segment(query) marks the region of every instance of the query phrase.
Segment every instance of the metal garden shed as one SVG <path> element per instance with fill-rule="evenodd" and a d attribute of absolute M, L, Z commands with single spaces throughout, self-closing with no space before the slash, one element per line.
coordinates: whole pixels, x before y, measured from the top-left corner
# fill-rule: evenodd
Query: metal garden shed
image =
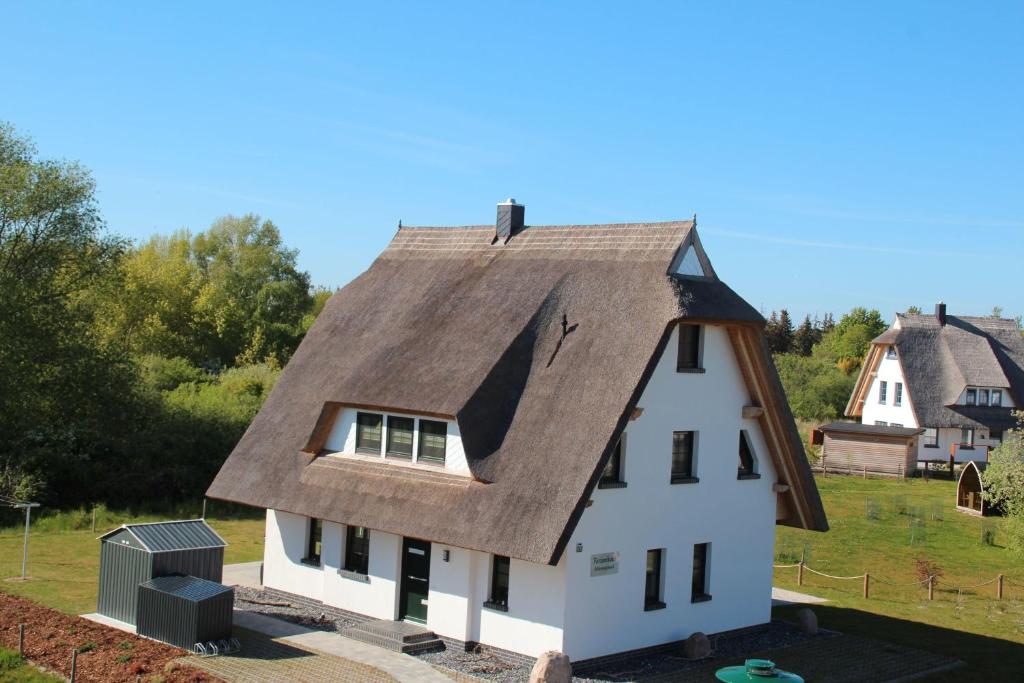
<path fill-rule="evenodd" d="M 155 578 L 138 585 L 138 612 L 137 633 L 185 649 L 190 649 L 197 643 L 225 640 L 231 638 L 233 607 L 233 589 L 211 581 L 190 576 L 175 575 Z"/>
<path fill-rule="evenodd" d="M 100 537 L 100 575 L 97 613 L 131 624 L 136 624 L 138 586 L 151 579 L 175 574 L 188 575 L 217 582 L 222 578 L 224 550 L 227 544 L 204 520 L 178 521 L 124 525 Z"/>

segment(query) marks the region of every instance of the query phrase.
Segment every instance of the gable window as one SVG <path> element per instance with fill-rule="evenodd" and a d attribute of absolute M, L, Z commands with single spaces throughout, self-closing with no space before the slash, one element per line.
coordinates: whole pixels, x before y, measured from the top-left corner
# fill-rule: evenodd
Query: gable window
<path fill-rule="evenodd" d="M 972 388 L 966 390 L 966 397 L 965 401 L 966 405 L 976 405 L 977 401 L 977 390 Z"/>
<path fill-rule="evenodd" d="M 508 611 L 510 568 L 510 557 L 495 555 L 492 562 L 491 573 L 490 598 L 484 603 L 485 607 L 502 611 Z"/>
<path fill-rule="evenodd" d="M 700 364 L 700 352 L 701 326 L 692 324 L 680 323 L 678 331 L 677 372 L 697 372 L 702 371 Z"/>
<path fill-rule="evenodd" d="M 673 435 L 672 448 L 672 462 L 670 482 L 674 484 L 683 483 L 695 483 L 699 480 L 694 475 L 694 459 L 696 436 L 696 431 L 674 431 Z"/>
<path fill-rule="evenodd" d="M 369 551 L 369 530 L 364 527 L 354 526 L 347 526 L 345 552 L 343 570 L 363 575 L 368 575 Z"/>
<path fill-rule="evenodd" d="M 929 448 L 938 448 L 938 433 L 936 428 L 926 428 L 922 437 L 924 447 Z"/>
<path fill-rule="evenodd" d="M 757 461 L 749 441 L 749 437 L 746 430 L 741 430 L 739 437 L 739 459 L 737 479 L 753 479 L 761 477 L 757 472 Z"/>
<path fill-rule="evenodd" d="M 891 345 L 887 347 L 886 354 L 886 359 L 896 359 L 896 347 Z"/>
<path fill-rule="evenodd" d="M 987 406 L 989 403 L 989 390 L 985 389 L 980 389 L 979 392 L 978 404 L 982 406 Z"/>
<path fill-rule="evenodd" d="M 321 520 L 314 518 L 308 518 L 307 534 L 306 555 L 302 559 L 302 563 L 314 566 L 319 566 L 321 562 L 322 524 Z"/>
<path fill-rule="evenodd" d="M 887 398 L 887 381 L 880 381 L 879 386 L 879 404 L 886 404 Z"/>
<path fill-rule="evenodd" d="M 623 440 L 624 439 L 620 438 L 602 472 L 598 487 L 601 488 L 620 488 L 625 487 L 625 483 L 622 479 L 622 462 Z"/>
<path fill-rule="evenodd" d="M 692 580 L 691 589 L 691 602 L 702 602 L 711 600 L 711 596 L 709 592 L 709 557 L 710 543 L 694 544 L 693 551 Z"/>
<path fill-rule="evenodd" d="M 903 384 L 899 382 L 896 382 L 894 388 L 894 395 L 893 406 L 902 406 Z"/>
<path fill-rule="evenodd" d="M 662 591 L 663 549 L 653 549 L 646 552 L 645 593 L 644 606 L 645 612 L 663 608 L 666 606 L 662 598 Z"/>
<path fill-rule="evenodd" d="M 387 421 L 387 445 L 386 454 L 390 456 L 411 459 L 413 452 L 413 435 L 415 422 L 414 418 L 394 416 L 388 416 Z"/>
<path fill-rule="evenodd" d="M 961 433 L 960 444 L 961 448 L 973 448 L 974 444 L 974 429 L 962 428 Z"/>
<path fill-rule="evenodd" d="M 359 412 L 357 415 L 356 448 L 357 452 L 371 453 L 376 455 L 380 455 L 381 448 L 382 426 L 382 415 L 378 414 Z"/>
<path fill-rule="evenodd" d="M 883 421 L 877 420 L 873 423 L 877 426 L 888 426 L 888 421 Z"/>
<path fill-rule="evenodd" d="M 1002 402 L 1002 391 L 994 389 L 991 393 L 991 405 L 997 407 L 1001 406 Z"/>
<path fill-rule="evenodd" d="M 444 422 L 420 419 L 419 449 L 418 460 L 434 463 L 445 464 L 446 446 L 447 424 Z"/>

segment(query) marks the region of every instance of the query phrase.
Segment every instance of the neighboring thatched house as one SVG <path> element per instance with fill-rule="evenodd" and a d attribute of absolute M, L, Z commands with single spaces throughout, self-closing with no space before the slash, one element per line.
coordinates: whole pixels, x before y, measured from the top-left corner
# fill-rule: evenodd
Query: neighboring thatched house
<path fill-rule="evenodd" d="M 825 514 L 764 338 L 762 317 L 717 277 L 700 244 L 693 221 L 614 225 L 524 226 L 522 205 L 499 204 L 497 224 L 454 228 L 401 228 L 369 269 L 333 296 L 285 369 L 269 398 L 209 489 L 208 496 L 267 508 L 264 585 L 365 616 L 422 623 L 452 646 L 480 645 L 529 657 L 557 649 L 578 660 L 677 641 L 696 631 L 714 633 L 769 622 L 775 523 L 825 531 Z"/>
<path fill-rule="evenodd" d="M 989 449 L 999 446 L 1003 432 L 1017 426 L 1013 411 L 1024 399 L 1024 340 L 1015 320 L 989 317 L 967 317 L 947 316 L 945 304 L 939 303 L 934 315 L 897 315 L 892 326 L 873 341 L 846 409 L 847 416 L 860 418 L 863 424 L 925 429 L 918 441 L 917 460 L 944 460 L 953 455 L 957 461 L 986 460 Z"/>

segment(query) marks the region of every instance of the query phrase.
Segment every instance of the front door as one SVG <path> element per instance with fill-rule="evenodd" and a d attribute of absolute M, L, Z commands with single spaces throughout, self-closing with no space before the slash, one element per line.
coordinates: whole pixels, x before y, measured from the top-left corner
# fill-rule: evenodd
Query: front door
<path fill-rule="evenodd" d="M 402 567 L 399 613 L 399 618 L 425 624 L 427 620 L 427 601 L 429 586 L 430 552 L 430 542 L 405 537 L 403 544 Z"/>

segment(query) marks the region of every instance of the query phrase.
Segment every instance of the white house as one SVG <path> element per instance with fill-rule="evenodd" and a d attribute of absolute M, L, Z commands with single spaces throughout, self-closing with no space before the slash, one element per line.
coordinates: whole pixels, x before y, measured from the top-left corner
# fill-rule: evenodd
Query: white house
<path fill-rule="evenodd" d="M 769 622 L 775 523 L 825 531 L 828 525 L 795 426 L 763 339 L 763 319 L 717 277 L 700 244 L 694 222 L 552 227 L 524 226 L 522 205 L 499 204 L 496 225 L 460 228 L 401 228 L 371 268 L 333 296 L 286 368 L 269 399 L 210 487 L 209 496 L 267 508 L 264 585 L 369 618 L 419 623 L 453 647 L 481 646 L 528 658 L 555 649 L 578 661 L 676 642 L 697 631 L 716 633 Z"/>
<path fill-rule="evenodd" d="M 944 460 L 953 455 L 957 461 L 986 460 L 990 449 L 999 445 L 1004 431 L 1015 427 L 1014 412 L 1024 394 L 1024 341 L 1015 320 L 989 317 L 960 317 L 947 315 L 945 303 L 936 306 L 934 315 L 897 314 L 891 327 L 873 341 L 846 409 L 847 416 L 860 418 L 862 424 L 925 429 L 917 442 L 918 460 Z"/>

